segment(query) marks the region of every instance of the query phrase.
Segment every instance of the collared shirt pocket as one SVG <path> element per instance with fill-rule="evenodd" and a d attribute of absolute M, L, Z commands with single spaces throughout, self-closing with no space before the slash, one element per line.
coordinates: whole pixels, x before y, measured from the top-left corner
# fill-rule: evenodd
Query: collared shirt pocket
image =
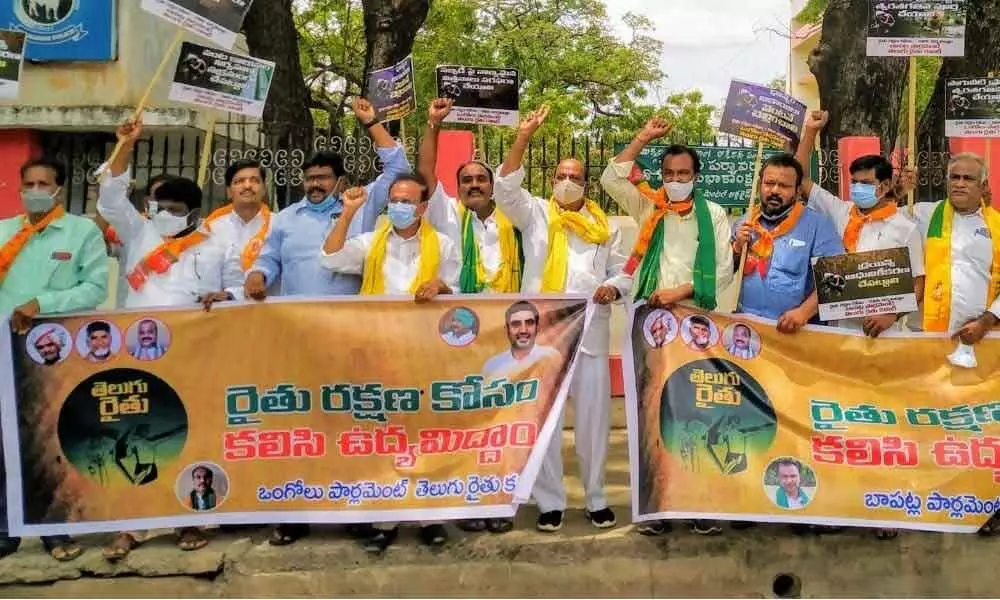
<path fill-rule="evenodd" d="M 772 257 L 769 273 L 769 289 L 776 293 L 793 295 L 796 299 L 803 294 L 807 286 L 807 280 L 809 276 L 808 261 L 809 256 L 808 247 L 803 244 L 795 244 L 790 240 L 785 239 L 776 243 Z"/>
<path fill-rule="evenodd" d="M 47 282 L 47 288 L 59 291 L 70 289 L 79 283 L 77 275 L 77 266 L 74 260 L 63 260 L 50 258 L 47 266 L 49 274 Z"/>

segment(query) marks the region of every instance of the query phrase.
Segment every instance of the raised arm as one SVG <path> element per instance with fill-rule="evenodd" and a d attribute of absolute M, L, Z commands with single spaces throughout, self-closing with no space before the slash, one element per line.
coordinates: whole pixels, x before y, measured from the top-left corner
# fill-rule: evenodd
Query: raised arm
<path fill-rule="evenodd" d="M 803 133 L 798 146 L 796 154 L 796 158 L 803 167 L 805 174 L 803 179 L 802 190 L 804 195 L 809 197 L 815 184 L 810 177 L 810 169 L 809 169 L 811 154 L 815 146 L 816 140 L 819 133 L 826 125 L 829 119 L 829 113 L 826 111 L 811 111 L 806 117 Z"/>
<path fill-rule="evenodd" d="M 116 135 L 121 147 L 114 160 L 105 164 L 99 172 L 99 193 L 97 208 L 99 215 L 115 229 L 120 239 L 125 243 L 139 235 L 145 222 L 139 211 L 133 206 L 128 197 L 130 179 L 128 166 L 136 143 L 141 136 L 143 128 L 141 115 L 135 119 L 127 121 L 116 129 Z"/>
<path fill-rule="evenodd" d="M 436 167 L 438 146 L 438 138 L 443 121 L 450 112 L 453 102 L 449 99 L 437 98 L 431 104 L 428 110 L 428 118 L 419 150 L 417 167 L 419 174 L 426 180 L 431 191 L 437 187 Z"/>
<path fill-rule="evenodd" d="M 343 195 L 343 213 L 326 239 L 321 251 L 320 262 L 324 268 L 340 273 L 355 274 L 362 274 L 366 253 L 363 243 L 347 244 L 347 235 L 350 223 L 356 213 L 361 210 L 367 199 L 367 193 L 364 187 L 357 187 L 347 190 Z"/>
<path fill-rule="evenodd" d="M 494 199 L 498 207 L 511 221 L 514 226 L 523 232 L 532 226 L 534 219 L 534 208 L 535 200 L 527 190 L 523 189 L 524 171 L 522 167 L 523 156 L 534 134 L 543 123 L 549 112 L 548 106 L 543 106 L 532 112 L 522 121 L 516 138 L 505 161 L 501 166 L 494 185 Z"/>
<path fill-rule="evenodd" d="M 641 218 L 649 202 L 636 187 L 629 178 L 632 172 L 636 159 L 649 143 L 668 134 L 672 126 L 664 119 L 660 117 L 653 117 L 645 125 L 636 135 L 630 144 L 617 156 L 613 158 L 602 174 L 600 181 L 603 188 L 622 209 L 637 221 Z"/>
<path fill-rule="evenodd" d="M 406 157 L 405 147 L 399 144 L 376 119 L 376 112 L 371 103 L 362 98 L 356 98 L 353 107 L 356 116 L 369 132 L 377 153 L 383 164 L 383 171 L 367 188 L 368 200 L 362 211 L 364 222 L 363 231 L 373 230 L 379 215 L 385 210 L 389 200 L 388 193 L 392 182 L 398 175 L 411 172 L 411 166 Z"/>

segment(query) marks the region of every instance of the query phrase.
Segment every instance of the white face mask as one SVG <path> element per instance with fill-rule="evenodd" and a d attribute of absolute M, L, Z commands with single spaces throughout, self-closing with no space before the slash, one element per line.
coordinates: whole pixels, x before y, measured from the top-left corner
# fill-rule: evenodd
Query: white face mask
<path fill-rule="evenodd" d="M 584 194 L 584 187 L 568 179 L 558 181 L 554 187 L 553 192 L 554 197 L 561 206 L 568 206 L 573 204 L 580 200 Z"/>
<path fill-rule="evenodd" d="M 664 185 L 669 201 L 672 202 L 682 202 L 688 199 L 693 192 L 694 182 L 692 181 L 687 183 L 677 182 L 668 182 Z"/>
<path fill-rule="evenodd" d="M 188 223 L 189 215 L 179 216 L 173 215 L 166 211 L 159 211 L 152 215 L 151 221 L 157 232 L 162 237 L 171 237 L 188 227 Z"/>

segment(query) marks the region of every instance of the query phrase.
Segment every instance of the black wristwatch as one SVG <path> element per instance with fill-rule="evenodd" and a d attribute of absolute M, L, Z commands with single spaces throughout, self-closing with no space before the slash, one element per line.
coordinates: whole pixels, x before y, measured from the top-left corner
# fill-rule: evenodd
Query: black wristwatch
<path fill-rule="evenodd" d="M 369 129 L 375 125 L 380 123 L 380 122 L 377 118 L 375 119 L 374 119 L 368 123 L 362 123 L 365 128 Z"/>

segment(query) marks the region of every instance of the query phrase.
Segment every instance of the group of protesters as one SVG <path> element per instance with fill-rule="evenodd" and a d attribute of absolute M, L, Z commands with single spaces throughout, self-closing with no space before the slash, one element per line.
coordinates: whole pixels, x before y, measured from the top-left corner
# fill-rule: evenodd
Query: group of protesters
<path fill-rule="evenodd" d="M 900 205 L 916 183 L 913 172 L 895 169 L 882 155 L 863 156 L 850 164 L 850 197 L 842 200 L 811 181 L 803 166 L 828 116 L 820 111 L 809 114 L 797 155 L 782 152 L 764 160 L 759 173 L 759 203 L 732 226 L 725 209 L 706 199 L 697 181 L 703 165 L 695 149 L 669 144 L 661 161 L 662 188 L 652 188 L 634 163 L 645 146 L 670 134 L 670 122 L 653 117 L 602 173 L 599 185 L 639 227 L 634 247 L 625 248 L 621 229 L 592 198 L 593 186 L 582 161 L 567 157 L 554 168 L 551 198 L 536 198 L 525 186 L 524 153 L 549 114 L 545 105 L 525 116 L 504 162 L 498 168 L 474 159 L 457 169 L 457 199 L 447 195 L 436 174 L 438 134 L 453 105 L 446 98 L 432 101 L 415 171 L 368 101 L 359 98 L 352 109 L 372 140 L 385 169 L 370 185 L 348 189 L 343 157 L 326 151 L 315 154 L 303 166 L 304 198 L 276 213 L 269 210 L 266 169 L 252 159 L 233 162 L 224 173 L 228 204 L 202 218 L 202 189 L 190 179 L 163 175 L 150 179 L 140 207 L 129 201 L 132 151 L 144 132 L 141 115 L 116 129 L 121 150 L 99 169 L 98 221 L 66 213 L 64 207 L 65 166 L 46 157 L 31 160 L 20 169 L 23 214 L 0 222 L 0 310 L 17 334 L 27 333 L 35 317 L 96 309 L 108 294 L 107 239 L 119 243 L 125 308 L 156 308 L 260 301 L 268 297 L 374 295 L 408 297 L 424 303 L 444 294 L 588 294 L 597 308 L 582 340 L 569 396 L 574 405 L 574 435 L 585 495 L 585 518 L 598 529 L 615 527 L 616 518 L 605 493 L 605 465 L 609 446 L 611 389 L 608 364 L 611 304 L 631 299 L 667 309 L 683 302 L 711 312 L 734 279 L 741 280 L 737 311 L 773 320 L 778 331 L 789 335 L 818 320 L 818 299 L 812 275 L 813 258 L 905 246 L 909 253 L 920 310 L 913 314 L 879 315 L 827 324 L 875 336 L 899 328 L 951 333 L 964 344 L 974 346 L 1000 319 L 1000 216 L 987 204 L 987 164 L 975 154 L 955 154 L 947 165 L 947 200 L 917 204 L 912 214 Z M 556 532 L 563 526 L 566 507 L 561 446 L 558 434 L 546 453 L 533 490 L 539 532 Z M 397 522 L 356 525 L 351 529 L 368 551 L 378 554 L 395 542 L 399 529 Z M 108 561 L 120 560 L 144 540 L 143 532 L 117 533 L 103 551 Z M 68 536 L 43 537 L 44 546 L 60 562 L 78 557 L 83 549 Z M 505 533 L 515 526 L 509 518 L 458 521 L 464 531 Z M 269 542 L 285 546 L 309 534 L 307 524 L 284 524 L 273 527 Z M 176 530 L 178 547 L 194 551 L 209 542 L 203 530 L 189 526 Z M 448 542 L 444 523 L 419 523 L 420 540 L 434 547 Z M 692 530 L 705 536 L 723 533 L 719 522 L 698 520 Z M 670 530 L 669 521 L 642 524 L 640 534 L 661 535 Z M 18 550 L 20 539 L 0 535 L 0 558 Z M 5 505 L 0 507 L 0 532 L 7 526 Z M 879 529 L 878 537 L 894 537 L 894 530 Z"/>

